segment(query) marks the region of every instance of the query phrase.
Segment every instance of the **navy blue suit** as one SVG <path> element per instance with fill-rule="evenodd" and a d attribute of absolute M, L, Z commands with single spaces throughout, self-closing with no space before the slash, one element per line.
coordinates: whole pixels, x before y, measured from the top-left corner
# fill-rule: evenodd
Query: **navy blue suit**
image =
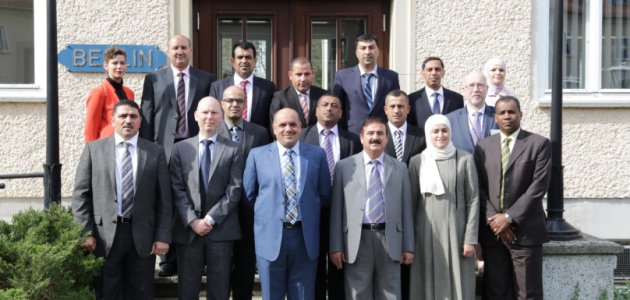
<path fill-rule="evenodd" d="M 248 202 L 254 206 L 254 235 L 258 269 L 261 280 L 263 299 L 284 299 L 285 295 L 290 299 L 314 299 L 314 290 L 320 239 L 320 210 L 329 201 L 331 190 L 331 181 L 324 150 L 319 147 L 303 143 L 298 144 L 300 162 L 297 193 L 299 214 L 301 218 L 301 225 L 293 228 L 285 228 L 284 184 L 277 142 L 252 149 L 248 157 L 244 174 L 244 188 Z"/>
<path fill-rule="evenodd" d="M 447 117 L 451 125 L 452 134 L 451 139 L 456 148 L 467 152 L 473 154 L 475 146 L 470 131 L 470 124 L 467 106 L 447 114 Z M 484 110 L 483 121 L 483 126 L 482 130 L 483 134 L 483 138 L 490 136 L 492 129 L 500 129 L 494 119 L 495 110 L 493 106 L 486 105 Z"/>
<path fill-rule="evenodd" d="M 351 133 L 359 134 L 363 121 L 369 117 L 378 117 L 387 122 L 386 115 L 384 111 L 385 100 L 386 96 L 390 91 L 400 89 L 398 74 L 394 71 L 379 67 L 377 68 L 378 80 L 376 95 L 373 95 L 373 103 L 372 110 L 368 108 L 362 91 L 361 76 L 361 72 L 358 66 L 343 69 L 336 72 L 333 93 L 340 98 L 343 108 L 343 115 L 339 125 L 343 128 L 347 128 Z"/>
<path fill-rule="evenodd" d="M 409 94 L 409 101 L 411 108 L 411 110 L 406 120 L 411 124 L 423 130 L 427 119 L 432 115 L 432 110 L 427 98 L 426 92 L 426 88 L 423 88 L 413 93 Z M 441 113 L 444 115 L 461 108 L 464 106 L 464 101 L 462 95 L 451 90 L 443 88 L 444 104 Z"/>

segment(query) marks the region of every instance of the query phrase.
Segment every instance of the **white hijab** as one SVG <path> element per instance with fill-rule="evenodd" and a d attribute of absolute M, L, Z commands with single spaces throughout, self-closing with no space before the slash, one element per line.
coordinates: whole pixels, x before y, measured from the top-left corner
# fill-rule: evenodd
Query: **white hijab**
<path fill-rule="evenodd" d="M 490 71 L 496 65 L 501 65 L 501 67 L 505 70 L 507 75 L 507 69 L 505 61 L 502 58 L 496 57 L 490 59 L 485 63 L 484 68 L 484 73 L 488 79 L 488 85 L 489 87 L 488 94 L 496 94 L 496 91 L 500 91 L 504 89 L 505 87 L 505 79 L 504 77 L 504 82 L 499 86 L 495 86 L 492 82 Z"/>
<path fill-rule="evenodd" d="M 441 179 L 436 160 L 444 160 L 453 156 L 456 151 L 451 139 L 452 133 L 449 120 L 444 115 L 436 114 L 428 118 L 425 124 L 425 135 L 427 147 L 421 154 L 420 181 L 420 188 L 423 193 L 431 193 L 437 195 L 441 195 L 445 193 L 444 185 Z M 441 149 L 435 147 L 431 141 L 431 132 L 436 125 L 442 125 L 442 124 L 447 126 L 449 131 L 449 142 L 447 146 Z"/>

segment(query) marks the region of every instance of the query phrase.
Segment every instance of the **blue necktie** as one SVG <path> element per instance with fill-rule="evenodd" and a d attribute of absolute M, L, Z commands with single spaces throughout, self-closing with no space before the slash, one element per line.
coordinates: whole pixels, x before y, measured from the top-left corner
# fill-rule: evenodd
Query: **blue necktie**
<path fill-rule="evenodd" d="M 282 157 L 282 169 L 284 182 L 285 192 L 285 221 L 289 222 L 293 225 L 297 220 L 298 216 L 297 199 L 297 183 L 293 161 L 292 156 L 294 150 L 288 149 Z"/>
<path fill-rule="evenodd" d="M 433 94 L 434 98 L 434 102 L 432 110 L 432 114 L 439 114 L 441 113 L 439 99 L 439 92 L 438 94 L 437 92 Z"/>
<path fill-rule="evenodd" d="M 367 195 L 368 195 L 368 200 L 366 206 L 367 215 L 369 223 L 385 223 L 385 204 L 383 192 L 383 185 L 381 179 L 380 173 L 378 167 L 381 163 L 377 160 L 373 160 L 369 162 L 372 166 L 372 168 Z"/>
<path fill-rule="evenodd" d="M 372 95 L 371 78 L 375 75 L 371 73 L 366 73 L 362 76 L 365 78 L 365 83 L 363 86 L 363 92 L 367 106 L 371 111 L 373 104 L 373 99 Z"/>
<path fill-rule="evenodd" d="M 210 147 L 213 143 L 212 140 L 203 140 L 202 142 L 204 146 L 204 151 L 201 157 L 200 167 L 202 183 L 205 192 L 206 190 L 207 192 L 207 188 L 209 181 L 209 174 L 211 162 L 211 154 Z"/>

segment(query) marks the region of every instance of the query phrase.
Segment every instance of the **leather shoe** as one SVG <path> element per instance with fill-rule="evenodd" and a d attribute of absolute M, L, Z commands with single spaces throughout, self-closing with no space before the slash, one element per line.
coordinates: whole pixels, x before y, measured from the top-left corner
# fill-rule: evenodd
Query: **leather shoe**
<path fill-rule="evenodd" d="M 158 276 L 163 277 L 177 276 L 177 269 L 175 265 L 171 264 L 162 264 L 160 267 L 160 271 L 158 272 Z"/>

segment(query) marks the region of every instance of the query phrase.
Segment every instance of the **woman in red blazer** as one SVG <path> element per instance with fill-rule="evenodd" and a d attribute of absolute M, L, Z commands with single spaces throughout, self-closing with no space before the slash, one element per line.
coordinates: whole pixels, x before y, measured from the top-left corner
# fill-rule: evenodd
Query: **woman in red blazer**
<path fill-rule="evenodd" d="M 134 100 L 134 93 L 127 87 L 123 85 L 123 76 L 127 70 L 126 55 L 125 50 L 114 47 L 110 47 L 104 51 L 104 68 L 107 72 L 108 76 L 104 82 L 90 90 L 88 94 L 86 103 L 87 109 L 85 131 L 85 141 L 88 142 L 113 135 L 114 130 L 112 126 L 112 107 L 120 100 L 127 99 Z"/>

